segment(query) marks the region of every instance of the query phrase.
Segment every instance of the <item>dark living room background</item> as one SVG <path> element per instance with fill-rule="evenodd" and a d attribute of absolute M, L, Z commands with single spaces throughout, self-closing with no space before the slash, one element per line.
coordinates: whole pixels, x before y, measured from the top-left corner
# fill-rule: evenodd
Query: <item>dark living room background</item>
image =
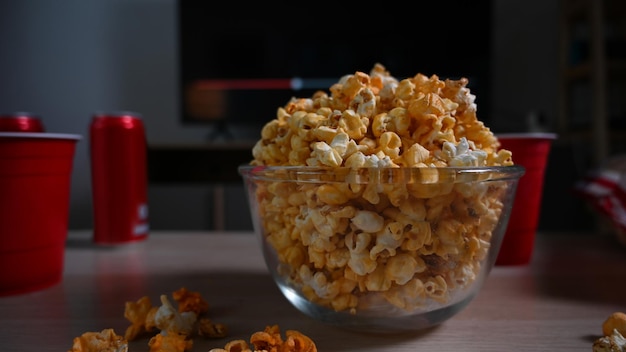
<path fill-rule="evenodd" d="M 594 226 L 594 217 L 584 202 L 571 194 L 573 184 L 608 157 L 624 152 L 626 89 L 625 58 L 626 31 L 624 6 L 617 0 L 604 0 L 599 26 L 605 30 L 600 37 L 608 62 L 618 62 L 616 74 L 613 65 L 601 66 L 604 90 L 597 92 L 596 65 L 589 64 L 598 42 L 592 12 L 583 9 L 594 1 L 516 0 L 465 2 L 444 2 L 446 6 L 472 4 L 472 10 L 457 8 L 446 17 L 440 6 L 428 9 L 397 26 L 391 18 L 380 24 L 387 35 L 364 36 L 355 28 L 352 41 L 323 41 L 332 54 L 327 57 L 300 43 L 298 59 L 275 62 L 280 56 L 269 55 L 270 49 L 282 50 L 288 40 L 305 40 L 316 32 L 310 25 L 284 33 L 294 22 L 269 15 L 274 25 L 261 31 L 250 23 L 227 15 L 214 17 L 209 10 L 196 11 L 195 25 L 202 24 L 202 15 L 217 26 L 205 28 L 209 31 L 220 31 L 216 37 L 181 37 L 181 28 L 191 28 L 181 22 L 181 6 L 185 0 L 59 0 L 25 0 L 0 2 L 0 78 L 0 112 L 27 111 L 39 114 L 49 131 L 84 135 L 78 145 L 72 179 L 70 229 L 92 228 L 88 125 L 94 111 L 131 110 L 144 115 L 149 150 L 162 152 L 151 155 L 152 172 L 170 168 L 168 175 L 150 175 L 149 200 L 151 229 L 160 230 L 251 230 L 251 223 L 241 181 L 233 177 L 231 163 L 246 153 L 227 154 L 256 138 L 259 123 L 192 120 L 184 108 L 183 82 L 205 74 L 218 79 L 247 77 L 265 69 L 264 77 L 298 75 L 308 78 L 331 78 L 357 70 L 369 70 L 377 57 L 393 74 L 406 75 L 420 72 L 446 76 L 469 75 L 477 98 L 479 116 L 495 132 L 520 132 L 538 129 L 559 134 L 549 159 L 540 224 L 541 231 L 583 231 Z M 262 64 L 242 46 L 229 47 L 229 39 L 248 43 L 248 51 L 265 52 Z M 599 135 L 608 137 L 599 144 L 596 134 L 589 134 L 599 116 L 607 121 Z M 225 169 L 230 178 L 202 181 L 205 174 Z M 363 53 L 341 55 L 341 43 L 351 43 Z M 185 163 L 174 163 L 167 150 L 185 151 Z M 394 35 L 394 30 L 413 31 L 414 43 L 401 40 L 406 36 Z M 316 69 L 310 72 L 306 49 L 317 56 Z M 330 36 L 337 30 L 322 22 L 321 36 Z M 200 73 L 204 60 L 220 70 Z M 368 40 L 385 43 L 379 53 L 371 48 Z M 242 33 L 256 31 L 255 40 L 246 41 Z M 430 57 L 417 50 L 420 45 L 431 49 Z M 248 115 L 240 110 L 232 116 Z M 201 50 L 188 52 L 194 45 Z M 578 10 L 570 4 L 582 4 Z M 188 44 L 197 39 L 201 44 Z"/>

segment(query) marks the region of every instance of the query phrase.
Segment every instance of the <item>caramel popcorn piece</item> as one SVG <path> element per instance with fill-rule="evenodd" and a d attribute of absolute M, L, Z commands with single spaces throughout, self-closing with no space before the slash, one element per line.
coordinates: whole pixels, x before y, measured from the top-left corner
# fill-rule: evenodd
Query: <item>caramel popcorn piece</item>
<path fill-rule="evenodd" d="M 307 336 L 298 331 L 294 330 L 287 330 L 285 334 L 286 334 L 286 338 L 283 344 L 281 351 L 288 352 L 318 352 L 315 343 Z"/>
<path fill-rule="evenodd" d="M 226 344 L 224 348 L 218 348 L 210 349 L 209 352 L 253 352 L 250 348 L 248 344 L 245 340 L 234 340 L 227 343 Z"/>
<path fill-rule="evenodd" d="M 255 351 L 259 350 L 264 351 L 278 351 L 283 342 L 278 325 L 274 325 L 272 326 L 268 326 L 262 331 L 256 332 L 251 335 L 250 341 L 255 348 Z"/>
<path fill-rule="evenodd" d="M 173 298 L 178 304 L 178 308 L 179 312 L 193 312 L 198 316 L 208 312 L 209 306 L 208 304 L 200 294 L 199 292 L 191 291 L 187 290 L 185 287 L 183 287 L 173 293 Z"/>
<path fill-rule="evenodd" d="M 203 337 L 210 338 L 222 338 L 228 336 L 228 328 L 226 325 L 219 323 L 213 323 L 210 319 L 206 318 L 200 318 L 197 325 L 198 325 L 197 331 L 198 335 Z"/>
<path fill-rule="evenodd" d="M 615 312 L 608 317 L 605 321 L 602 326 L 603 333 L 606 337 L 612 334 L 614 330 L 617 330 L 622 336 L 626 336 L 626 314 L 622 312 Z"/>
<path fill-rule="evenodd" d="M 170 332 L 166 334 L 160 333 L 151 338 L 148 344 L 150 348 L 149 352 L 182 352 L 191 350 L 193 346 L 193 341 L 188 339 L 186 335 Z"/>
<path fill-rule="evenodd" d="M 67 352 L 128 352 L 128 341 L 123 337 L 115 333 L 113 329 L 105 329 L 100 332 L 88 332 L 84 333 L 79 337 L 74 338 L 72 349 Z"/>
<path fill-rule="evenodd" d="M 606 319 L 602 325 L 602 329 L 604 336 L 595 340 L 592 347 L 594 352 L 626 352 L 626 338 L 624 337 L 626 334 L 626 314 L 619 312 L 615 312 Z"/>
<path fill-rule="evenodd" d="M 621 335 L 617 329 L 614 329 L 611 334 L 602 337 L 594 341 L 592 348 L 593 348 L 593 352 L 626 352 L 626 339 Z"/>
<path fill-rule="evenodd" d="M 197 319 L 197 315 L 191 311 L 180 312 L 179 310 L 173 307 L 166 295 L 161 295 L 160 298 L 162 304 L 157 311 L 154 318 L 156 327 L 163 331 L 167 332 L 168 334 L 172 333 L 185 335 L 187 336 L 191 335 L 194 330 L 194 325 Z"/>
<path fill-rule="evenodd" d="M 129 342 L 135 339 L 142 333 L 151 331 L 153 326 L 146 326 L 147 319 L 152 307 L 151 301 L 149 297 L 145 296 L 134 302 L 126 302 L 125 307 L 124 317 L 132 323 L 127 329 L 125 333 L 125 337 Z"/>
<path fill-rule="evenodd" d="M 227 343 L 224 348 L 215 348 L 208 351 L 210 352 L 317 352 L 317 348 L 312 339 L 298 331 L 294 330 L 287 330 L 285 334 L 285 340 L 281 336 L 280 329 L 278 325 L 267 326 L 263 331 L 253 333 L 250 338 L 250 343 L 254 349 L 251 349 L 249 344 L 243 340 L 234 340 Z"/>

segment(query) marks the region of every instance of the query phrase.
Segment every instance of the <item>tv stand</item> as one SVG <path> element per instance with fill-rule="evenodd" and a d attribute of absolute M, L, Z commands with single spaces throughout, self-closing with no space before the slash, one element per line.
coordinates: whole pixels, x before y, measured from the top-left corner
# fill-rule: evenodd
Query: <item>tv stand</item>
<path fill-rule="evenodd" d="M 206 139 L 210 142 L 227 141 L 232 141 L 234 138 L 234 136 L 230 130 L 226 121 L 226 119 L 219 119 L 213 124 L 213 128 L 209 132 Z"/>
<path fill-rule="evenodd" d="M 197 183 L 201 184 L 214 183 L 241 183 L 241 177 L 238 173 L 238 166 L 249 163 L 252 159 L 252 148 L 256 142 L 234 139 L 226 141 L 210 141 L 205 143 L 187 144 L 148 144 L 148 166 L 149 182 L 154 183 Z"/>

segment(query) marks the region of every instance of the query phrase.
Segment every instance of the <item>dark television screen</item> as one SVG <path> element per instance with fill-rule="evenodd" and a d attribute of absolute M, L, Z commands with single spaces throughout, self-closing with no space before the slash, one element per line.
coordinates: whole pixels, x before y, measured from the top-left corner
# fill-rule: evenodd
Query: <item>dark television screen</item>
<path fill-rule="evenodd" d="M 488 111 L 489 97 L 489 72 L 491 28 L 491 2 L 458 0 L 418 2 L 412 7 L 401 7 L 393 3 L 368 6 L 363 3 L 357 8 L 343 8 L 339 3 L 291 2 L 289 8 L 272 11 L 267 2 L 222 2 L 218 9 L 209 1 L 178 0 L 180 59 L 180 87 L 182 122 L 187 124 L 214 124 L 258 130 L 268 121 L 274 118 L 278 107 L 284 105 L 292 97 L 309 97 L 318 89 L 326 90 L 342 76 L 357 71 L 369 72 L 376 63 L 381 63 L 396 77 L 400 79 L 420 73 L 447 78 L 467 77 L 480 111 Z"/>

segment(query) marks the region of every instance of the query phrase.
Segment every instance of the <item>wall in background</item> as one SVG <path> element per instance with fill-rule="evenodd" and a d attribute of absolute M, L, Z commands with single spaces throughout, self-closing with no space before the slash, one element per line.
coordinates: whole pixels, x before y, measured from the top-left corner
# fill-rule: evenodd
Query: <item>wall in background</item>
<path fill-rule="evenodd" d="M 82 141 L 78 144 L 72 178 L 72 192 L 70 214 L 70 228 L 88 228 L 92 227 L 91 188 L 88 152 L 89 142 L 87 133 L 91 115 L 97 110 L 129 110 L 143 113 L 148 142 L 170 143 L 200 141 L 208 134 L 208 128 L 193 128 L 181 126 L 178 117 L 176 17 L 174 0 L 101 0 L 93 1 L 71 0 L 50 1 L 44 0 L 0 1 L 0 74 L 1 80 L 0 111 L 30 111 L 40 114 L 49 132 L 77 133 L 83 135 Z M 150 208 L 157 213 L 150 217 L 158 221 L 162 214 L 178 213 L 182 209 L 187 209 L 177 217 L 169 215 L 164 218 L 203 227 L 203 215 L 197 213 L 207 190 L 200 188 L 191 196 L 182 185 L 180 192 L 150 191 Z M 185 199 L 186 207 L 181 209 L 178 195 Z"/>
<path fill-rule="evenodd" d="M 92 227 L 91 198 L 87 130 L 92 113 L 99 110 L 129 110 L 143 113 L 149 144 L 202 143 L 210 132 L 210 127 L 183 126 L 179 120 L 176 4 L 174 0 L 102 0 L 94 1 L 72 0 L 23 0 L 0 2 L 0 75 L 2 82 L 0 89 L 0 111 L 28 111 L 40 114 L 49 132 L 78 133 L 84 137 L 78 146 L 73 174 L 70 219 L 70 228 L 88 228 Z M 491 90 L 494 95 L 492 112 L 479 110 L 479 114 L 491 114 L 494 132 L 525 129 L 525 116 L 532 110 L 541 111 L 550 122 L 556 117 L 557 61 L 557 0 L 494 1 L 493 78 Z M 209 186 L 182 185 L 151 187 L 149 195 L 152 228 L 211 228 L 212 190 Z M 227 227 L 249 227 L 250 222 L 241 222 L 242 206 L 247 206 L 240 188 L 227 186 L 225 193 L 229 203 L 226 210 L 231 219 L 227 221 Z M 471 40 L 460 36 L 450 40 Z"/>
<path fill-rule="evenodd" d="M 540 1 L 507 0 L 505 1 L 495 0 L 494 5 L 492 56 L 492 109 L 488 112 L 493 120 L 491 127 L 495 132 L 523 131 L 527 129 L 526 117 L 533 111 L 544 115 L 548 128 L 556 118 L 557 113 L 558 43 L 558 23 L 559 13 L 558 0 Z"/>

